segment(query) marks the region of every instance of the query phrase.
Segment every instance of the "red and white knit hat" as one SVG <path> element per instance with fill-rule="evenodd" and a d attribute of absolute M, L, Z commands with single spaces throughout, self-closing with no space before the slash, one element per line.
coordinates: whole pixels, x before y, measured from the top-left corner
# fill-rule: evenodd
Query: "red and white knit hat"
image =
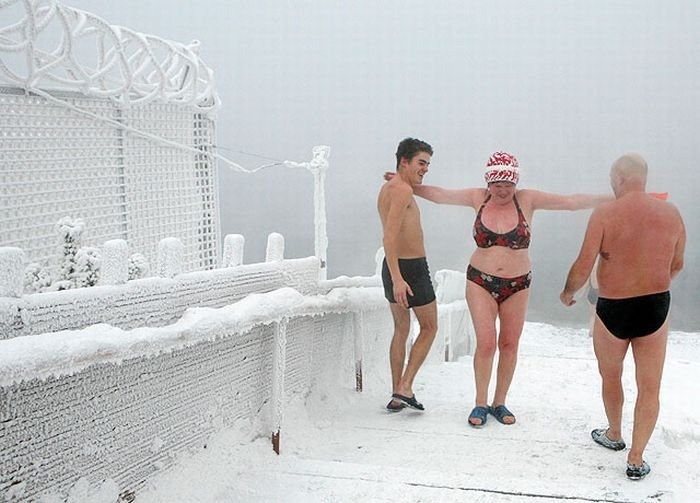
<path fill-rule="evenodd" d="M 485 179 L 486 183 L 501 182 L 509 182 L 517 184 L 519 180 L 519 164 L 516 158 L 511 154 L 504 152 L 496 152 L 491 155 L 486 166 Z"/>

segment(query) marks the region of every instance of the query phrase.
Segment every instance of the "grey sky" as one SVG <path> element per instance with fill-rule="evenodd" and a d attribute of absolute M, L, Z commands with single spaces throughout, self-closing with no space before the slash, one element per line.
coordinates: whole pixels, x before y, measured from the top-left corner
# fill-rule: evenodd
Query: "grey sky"
<path fill-rule="evenodd" d="M 316 143 L 332 146 L 327 186 L 329 233 L 329 276 L 373 273 L 374 252 L 381 243 L 381 230 L 374 206 L 383 171 L 393 169 L 396 143 L 408 135 L 429 141 L 436 151 L 425 183 L 455 186 L 482 186 L 483 165 L 493 150 L 508 150 L 521 160 L 521 186 L 559 192 L 608 192 L 608 168 L 614 159 L 626 151 L 640 152 L 650 164 L 649 190 L 670 192 L 670 199 L 683 211 L 689 235 L 687 269 L 676 282 L 675 316 L 700 324 L 693 307 L 699 298 L 689 279 L 697 276 L 697 212 L 691 200 L 698 185 L 700 74 L 700 1 L 518 0 L 482 1 L 228 1 L 179 2 L 124 0 L 68 0 L 65 4 L 89 11 L 112 23 L 182 42 L 201 40 L 201 56 L 214 70 L 223 105 L 218 121 L 218 140 L 224 154 L 251 168 L 268 161 L 234 152 L 250 152 L 277 159 L 308 160 Z M 278 167 L 257 175 L 237 175 L 220 167 L 222 231 L 246 235 L 246 263 L 263 258 L 267 233 L 278 230 L 287 238 L 287 256 L 299 257 L 313 254 L 311 175 Z M 580 244 L 588 213 L 536 213 L 532 251 L 534 279 L 530 318 L 548 316 L 586 320 L 583 308 L 568 314 L 556 305 L 558 291 Z M 463 269 L 473 246 L 470 234 L 473 211 L 421 203 L 431 269 Z"/>

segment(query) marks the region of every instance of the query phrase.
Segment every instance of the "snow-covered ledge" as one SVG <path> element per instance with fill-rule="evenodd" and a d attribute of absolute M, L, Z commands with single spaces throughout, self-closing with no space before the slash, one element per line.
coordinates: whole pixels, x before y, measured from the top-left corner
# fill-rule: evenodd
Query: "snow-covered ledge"
<path fill-rule="evenodd" d="M 155 277 L 139 279 L 116 285 L 104 285 L 60 291 L 30 294 L 19 297 L 0 297 L 0 340 L 13 337 L 80 328 L 104 322 L 124 329 L 146 326 L 160 326 L 175 322 L 189 306 L 220 307 L 241 299 L 250 294 L 267 292 L 287 286 L 294 288 L 305 294 L 312 294 L 318 291 L 319 260 L 313 257 L 298 259 L 286 259 L 274 262 L 242 265 L 218 269 L 180 274 L 172 278 Z"/>
<path fill-rule="evenodd" d="M 251 296 L 224 308 L 197 308 L 188 310 L 180 320 L 169 326 L 126 330 L 103 324 L 77 330 L 27 336 L 0 341 L 0 421 L 4 448 L 0 451 L 0 501 L 11 496 L 29 500 L 47 492 L 63 498 L 74 484 L 97 484 L 107 480 L 125 498 L 142 488 L 149 475 L 171 465 L 178 454 L 205 447 L 209 434 L 242 418 L 262 423 L 260 435 L 283 431 L 285 399 L 272 400 L 274 386 L 287 396 L 307 392 L 316 384 L 353 387 L 356 360 L 352 318 L 356 312 L 364 313 L 363 346 L 371 359 L 381 352 L 382 365 L 370 366 L 388 372 L 384 365 L 388 340 L 391 335 L 391 319 L 380 288 L 336 289 L 326 295 L 304 295 L 289 287 Z M 274 332 L 281 323 L 285 324 L 284 360 L 276 364 L 283 372 L 274 372 Z M 388 375 L 377 379 L 388 383 Z"/>

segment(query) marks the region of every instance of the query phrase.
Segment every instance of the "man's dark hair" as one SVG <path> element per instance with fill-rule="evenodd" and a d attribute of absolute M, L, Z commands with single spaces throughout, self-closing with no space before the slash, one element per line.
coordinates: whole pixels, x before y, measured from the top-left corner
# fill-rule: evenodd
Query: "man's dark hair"
<path fill-rule="evenodd" d="M 433 149 L 428 143 L 414 138 L 405 138 L 399 143 L 396 154 L 397 166 L 397 171 L 400 164 L 402 157 L 410 161 L 420 152 L 425 152 L 432 156 L 433 154 Z"/>

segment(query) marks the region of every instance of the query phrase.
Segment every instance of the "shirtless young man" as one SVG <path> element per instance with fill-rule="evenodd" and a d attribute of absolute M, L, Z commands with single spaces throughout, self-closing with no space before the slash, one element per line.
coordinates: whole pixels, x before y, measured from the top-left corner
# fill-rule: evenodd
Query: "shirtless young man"
<path fill-rule="evenodd" d="M 412 388 L 414 379 L 429 351 L 437 332 L 437 310 L 434 292 L 427 263 L 419 209 L 414 198 L 413 188 L 421 184 L 424 176 L 428 171 L 433 150 L 429 144 L 413 138 L 406 138 L 400 142 L 396 153 L 397 173 L 393 179 L 382 186 L 378 198 L 378 210 L 383 228 L 383 243 L 385 254 L 382 272 L 382 278 L 386 297 L 389 302 L 394 324 L 394 332 L 390 347 L 390 364 L 392 376 L 392 398 L 386 407 L 390 411 L 399 411 L 407 405 L 419 410 L 424 410 L 423 405 L 417 401 Z M 405 365 L 406 345 L 410 327 L 410 314 L 409 309 L 413 309 L 420 326 L 420 332 L 413 345 L 408 360 Z"/>
<path fill-rule="evenodd" d="M 597 256 L 600 256 L 597 274 L 599 289 L 593 332 L 593 344 L 602 381 L 602 396 L 609 427 L 605 429 L 595 429 L 590 433 L 596 443 L 613 450 L 623 450 L 626 446 L 622 438 L 622 412 L 624 399 L 621 381 L 624 360 L 627 350 L 631 345 L 636 369 L 637 398 L 634 413 L 632 444 L 627 457 L 627 476 L 636 481 L 650 473 L 650 467 L 642 456 L 655 426 L 659 410 L 659 395 L 668 331 L 668 315 L 670 304 L 670 283 L 682 268 L 686 236 L 682 218 L 674 206 L 645 193 L 647 166 L 643 158 L 635 154 L 626 154 L 612 164 L 610 176 L 616 200 L 599 206 L 591 215 L 580 252 L 570 271 L 560 298 L 566 307 L 574 304 L 573 294 L 584 286 Z"/>

